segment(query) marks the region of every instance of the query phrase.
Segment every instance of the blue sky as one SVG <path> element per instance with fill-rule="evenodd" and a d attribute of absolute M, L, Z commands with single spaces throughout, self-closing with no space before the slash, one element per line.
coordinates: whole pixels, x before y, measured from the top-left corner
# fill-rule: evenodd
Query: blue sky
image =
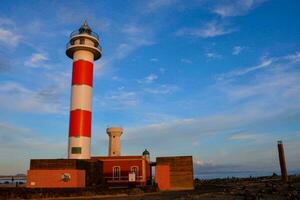
<path fill-rule="evenodd" d="M 63 158 L 67 156 L 67 145 L 72 61 L 65 54 L 65 46 L 72 31 L 78 29 L 86 18 L 92 29 L 100 35 L 103 52 L 103 57 L 95 63 L 93 101 L 92 155 L 107 155 L 107 144 L 108 140 L 105 130 L 107 126 L 120 125 L 125 129 L 122 138 L 122 155 L 141 154 L 145 148 L 149 149 L 153 160 L 156 156 L 179 155 L 193 155 L 196 169 L 204 170 L 260 170 L 273 171 L 278 170 L 276 142 L 282 139 L 286 147 L 287 166 L 291 170 L 300 170 L 299 146 L 300 142 L 300 54 L 299 1 L 233 0 L 221 1 L 206 0 L 98 1 L 1 1 L 0 14 L 0 174 L 11 174 L 27 171 L 30 158 Z"/>

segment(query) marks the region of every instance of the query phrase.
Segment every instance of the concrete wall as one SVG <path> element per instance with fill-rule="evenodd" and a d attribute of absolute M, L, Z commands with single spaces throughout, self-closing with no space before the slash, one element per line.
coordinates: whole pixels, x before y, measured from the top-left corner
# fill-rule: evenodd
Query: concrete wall
<path fill-rule="evenodd" d="M 194 189 L 193 178 L 193 163 L 192 156 L 177 156 L 175 157 L 157 157 L 156 160 L 156 173 L 155 177 L 156 181 L 158 184 L 158 186 L 162 185 L 161 190 L 187 190 Z M 166 171 L 168 168 L 164 166 L 169 166 L 169 172 Z M 164 182 L 169 181 L 169 183 Z M 167 186 L 169 185 L 169 189 Z"/>

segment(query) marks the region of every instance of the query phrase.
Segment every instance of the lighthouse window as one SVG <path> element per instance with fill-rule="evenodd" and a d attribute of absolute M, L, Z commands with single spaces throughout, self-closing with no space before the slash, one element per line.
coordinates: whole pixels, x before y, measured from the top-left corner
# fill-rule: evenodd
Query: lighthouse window
<path fill-rule="evenodd" d="M 131 172 L 134 172 L 136 177 L 136 179 L 139 175 L 139 170 L 138 166 L 132 166 L 131 168 Z"/>
<path fill-rule="evenodd" d="M 84 38 L 80 38 L 80 44 L 84 44 L 85 40 Z"/>
<path fill-rule="evenodd" d="M 113 180 L 119 180 L 120 179 L 121 171 L 119 166 L 114 166 L 113 169 Z"/>
<path fill-rule="evenodd" d="M 81 147 L 72 147 L 71 152 L 73 154 L 81 154 L 81 150 L 82 151 Z"/>

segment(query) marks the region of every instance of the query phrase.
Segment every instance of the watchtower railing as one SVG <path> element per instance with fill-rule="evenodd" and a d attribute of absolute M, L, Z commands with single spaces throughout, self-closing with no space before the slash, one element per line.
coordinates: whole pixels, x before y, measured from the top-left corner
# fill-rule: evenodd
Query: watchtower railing
<path fill-rule="evenodd" d="M 77 31 L 73 31 L 70 35 L 70 39 L 71 38 L 77 35 L 83 34 L 92 35 L 90 36 L 95 37 L 99 42 L 99 38 L 98 34 L 92 31 L 89 33 L 85 33 L 87 32 L 82 33 L 78 30 L 75 30 Z"/>

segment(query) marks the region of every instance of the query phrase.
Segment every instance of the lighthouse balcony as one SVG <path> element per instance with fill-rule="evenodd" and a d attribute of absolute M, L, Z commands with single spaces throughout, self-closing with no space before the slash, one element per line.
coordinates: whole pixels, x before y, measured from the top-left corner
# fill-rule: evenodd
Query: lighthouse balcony
<path fill-rule="evenodd" d="M 71 58 L 73 58 L 73 53 L 78 50 L 84 50 L 91 51 L 94 55 L 94 59 L 96 60 L 100 58 L 102 54 L 102 49 L 98 42 L 95 42 L 87 38 L 80 38 L 78 39 L 72 40 L 66 44 L 66 55 Z"/>

